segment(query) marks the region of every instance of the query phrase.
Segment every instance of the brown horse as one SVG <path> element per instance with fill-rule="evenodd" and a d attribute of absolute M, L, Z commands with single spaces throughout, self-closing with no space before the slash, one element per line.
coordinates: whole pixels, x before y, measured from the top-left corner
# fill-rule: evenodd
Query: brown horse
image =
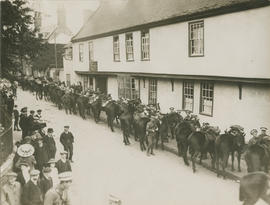
<path fill-rule="evenodd" d="M 268 172 L 268 167 L 270 162 L 269 155 L 269 148 L 267 144 L 266 144 L 262 141 L 261 143 L 251 144 L 253 145 L 248 145 L 248 147 L 245 153 L 245 159 L 247 166 L 247 171 L 249 172 L 262 171 L 262 167 L 267 174 Z"/>
<path fill-rule="evenodd" d="M 219 168 L 219 164 L 220 158 L 222 161 L 222 167 L 223 171 L 222 174 L 225 179 L 225 169 L 227 166 L 228 159 L 230 154 L 231 154 L 232 163 L 232 167 L 231 170 L 234 171 L 234 153 L 237 152 L 238 166 L 238 171 L 241 172 L 240 162 L 241 160 L 241 156 L 245 142 L 245 137 L 244 139 L 245 134 L 243 133 L 238 132 L 234 130 L 230 130 L 230 131 L 223 134 L 219 136 L 218 137 L 215 142 L 216 165 L 217 170 L 217 174 L 218 178 L 220 174 Z"/>
<path fill-rule="evenodd" d="M 178 151 L 179 156 L 182 156 L 185 164 L 188 166 L 189 166 L 189 162 L 187 158 L 187 152 L 189 144 L 188 139 L 188 138 L 192 133 L 196 131 L 196 129 L 200 127 L 200 124 L 198 120 L 185 120 L 179 123 L 178 123 L 175 129 L 175 134 L 177 143 Z"/>
<path fill-rule="evenodd" d="M 255 172 L 248 174 L 243 177 L 240 179 L 239 198 L 240 201 L 244 201 L 243 205 L 254 205 L 260 198 L 266 202 L 268 204 L 270 204 L 270 196 L 267 192 L 269 188 L 269 176 L 262 172 Z"/>

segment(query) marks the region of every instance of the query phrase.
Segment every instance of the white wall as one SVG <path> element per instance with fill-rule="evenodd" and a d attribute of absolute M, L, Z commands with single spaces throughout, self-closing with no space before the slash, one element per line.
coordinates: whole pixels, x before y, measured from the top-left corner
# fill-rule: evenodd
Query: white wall
<path fill-rule="evenodd" d="M 188 57 L 188 22 L 179 23 L 150 29 L 150 61 L 141 61 L 140 52 L 140 31 L 133 32 L 134 48 L 134 62 L 126 62 L 125 49 L 125 34 L 120 34 L 120 58 L 121 62 L 113 62 L 113 36 L 106 37 L 94 40 L 94 57 L 98 64 L 99 71 L 136 72 L 165 73 L 195 75 L 203 75 L 264 78 L 270 78 L 270 60 L 269 56 L 270 50 L 270 26 L 269 22 L 270 16 L 270 6 L 261 8 L 206 18 L 204 19 L 205 49 L 205 57 Z M 87 42 L 84 47 L 85 54 L 83 63 L 78 62 L 78 43 L 74 43 L 74 61 L 77 70 L 88 70 L 89 66 L 88 61 L 88 49 Z"/>

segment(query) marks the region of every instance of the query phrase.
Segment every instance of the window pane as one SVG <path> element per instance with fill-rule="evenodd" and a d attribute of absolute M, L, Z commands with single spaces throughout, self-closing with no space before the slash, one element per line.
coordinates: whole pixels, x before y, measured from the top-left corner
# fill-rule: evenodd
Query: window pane
<path fill-rule="evenodd" d="M 190 55 L 203 55 L 203 51 L 204 43 L 203 45 L 204 39 L 203 41 L 204 37 L 203 35 L 204 23 L 202 22 L 196 22 L 194 23 L 190 23 L 189 26 L 190 37 L 189 41 L 190 47 Z"/>

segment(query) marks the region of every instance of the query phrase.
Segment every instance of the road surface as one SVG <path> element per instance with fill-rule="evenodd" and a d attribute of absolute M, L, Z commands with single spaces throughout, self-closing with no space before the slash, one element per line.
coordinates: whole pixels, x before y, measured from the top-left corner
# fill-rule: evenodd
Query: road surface
<path fill-rule="evenodd" d="M 182 159 L 168 152 L 159 150 L 155 150 L 155 156 L 148 157 L 145 152 L 139 151 L 139 144 L 131 140 L 131 146 L 125 146 L 122 141 L 122 135 L 118 129 L 113 134 L 105 123 L 96 124 L 92 119 L 84 120 L 78 116 L 70 115 L 66 115 L 64 111 L 60 111 L 51 102 L 37 101 L 31 92 L 19 90 L 17 103 L 19 110 L 26 105 L 28 110 L 32 110 L 42 109 L 42 118 L 48 120 L 47 125 L 54 129 L 58 150 L 62 149 L 59 139 L 60 134 L 63 130 L 64 125 L 70 125 L 70 131 L 75 135 L 74 152 L 74 163 L 72 164 L 73 174 L 73 182 L 71 190 L 73 205 L 101 205 L 109 204 L 109 195 L 113 195 L 121 200 L 123 205 L 177 205 L 181 204 L 190 205 L 240 205 L 238 194 L 239 184 L 233 181 L 217 178 L 215 174 L 199 166 L 196 174 L 192 173 L 192 169 L 184 165 Z M 259 205 L 266 204 L 260 200 Z"/>

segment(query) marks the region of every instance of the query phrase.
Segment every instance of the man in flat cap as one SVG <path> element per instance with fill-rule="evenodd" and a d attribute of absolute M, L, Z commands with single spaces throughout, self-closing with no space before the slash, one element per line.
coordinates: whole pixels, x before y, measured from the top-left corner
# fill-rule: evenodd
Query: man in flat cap
<path fill-rule="evenodd" d="M 27 114 L 27 107 L 25 107 L 21 109 L 20 119 L 19 121 L 19 125 L 22 131 L 22 139 L 23 139 L 28 135 L 29 127 L 28 119 Z"/>
<path fill-rule="evenodd" d="M 260 128 L 261 132 L 261 134 L 257 137 L 261 139 L 262 139 L 267 136 L 267 132 L 266 134 L 267 130 L 267 128 L 266 127 L 262 127 Z"/>
<path fill-rule="evenodd" d="M 39 170 L 32 170 L 30 173 L 30 179 L 25 185 L 23 188 L 22 199 L 22 205 L 43 205 L 42 193 L 39 187 L 38 181 L 40 172 Z"/>
<path fill-rule="evenodd" d="M 67 158 L 67 151 L 64 150 L 60 152 L 60 158 L 56 163 L 56 167 L 58 171 L 59 174 L 64 172 L 71 171 L 72 171 L 71 168 L 71 166 L 69 160 Z"/>
<path fill-rule="evenodd" d="M 68 192 L 69 189 L 72 182 L 72 173 L 70 172 L 64 172 L 60 174 L 59 175 L 60 184 L 56 187 L 52 188 L 49 190 L 47 192 L 44 199 L 44 205 L 50 205 L 61 204 L 70 205 L 70 198 Z"/>
<path fill-rule="evenodd" d="M 47 130 L 47 134 L 44 138 L 44 143 L 46 147 L 48 154 L 49 159 L 55 158 L 56 150 L 56 144 L 55 142 L 53 132 L 55 131 L 51 128 L 48 128 Z"/>
<path fill-rule="evenodd" d="M 40 173 L 42 171 L 44 166 L 46 165 L 49 160 L 49 158 L 48 154 L 47 149 L 44 145 L 43 140 L 44 139 L 41 138 L 37 139 L 37 141 L 38 143 L 35 149 L 35 157 L 37 164 L 37 166 L 35 166 L 39 169 Z"/>
<path fill-rule="evenodd" d="M 49 167 L 45 167 L 44 169 L 43 167 L 42 175 L 40 181 L 40 187 L 42 194 L 44 200 L 44 197 L 46 193 L 49 189 L 53 187 L 53 182 L 51 176 L 51 168 Z"/>
<path fill-rule="evenodd" d="M 8 179 L 7 183 L 1 188 L 1 198 L 0 196 L 1 205 L 21 205 L 21 192 L 22 192 L 20 183 L 16 181 L 17 174 L 14 172 L 8 172 L 6 175 Z"/>
<path fill-rule="evenodd" d="M 72 163 L 73 161 L 72 162 L 73 152 L 73 148 L 74 138 L 73 134 L 69 131 L 69 126 L 64 126 L 64 131 L 60 136 L 60 141 L 63 146 L 65 151 L 67 151 L 69 155 L 68 158 Z"/>

